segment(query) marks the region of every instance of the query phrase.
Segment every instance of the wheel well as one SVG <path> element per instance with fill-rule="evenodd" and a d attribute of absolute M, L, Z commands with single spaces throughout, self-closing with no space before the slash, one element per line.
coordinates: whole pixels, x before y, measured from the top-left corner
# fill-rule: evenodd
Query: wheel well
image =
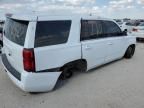
<path fill-rule="evenodd" d="M 60 71 L 64 71 L 62 70 L 66 67 L 71 68 L 77 71 L 86 71 L 87 69 L 87 61 L 84 59 L 80 59 L 78 60 L 72 61 L 68 63 L 67 63 L 60 68 Z"/>

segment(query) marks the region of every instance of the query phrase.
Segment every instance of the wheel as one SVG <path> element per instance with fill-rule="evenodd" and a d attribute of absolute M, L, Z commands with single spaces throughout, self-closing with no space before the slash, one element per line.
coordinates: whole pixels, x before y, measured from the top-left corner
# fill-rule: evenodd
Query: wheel
<path fill-rule="evenodd" d="M 131 46 L 129 46 L 126 52 L 124 57 L 129 59 L 133 57 L 135 51 L 135 47 Z"/>
<path fill-rule="evenodd" d="M 72 68 L 66 67 L 64 67 L 62 73 L 60 77 L 60 79 L 65 80 L 71 78 L 73 74 Z"/>

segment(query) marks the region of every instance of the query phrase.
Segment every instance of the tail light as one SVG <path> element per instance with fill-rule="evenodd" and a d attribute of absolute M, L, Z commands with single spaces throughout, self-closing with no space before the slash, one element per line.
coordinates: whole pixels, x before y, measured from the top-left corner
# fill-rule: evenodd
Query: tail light
<path fill-rule="evenodd" d="M 35 72 L 35 62 L 34 49 L 23 49 L 23 60 L 24 70 L 28 72 Z"/>
<path fill-rule="evenodd" d="M 134 28 L 133 29 L 132 31 L 137 32 L 138 32 L 138 29 Z"/>

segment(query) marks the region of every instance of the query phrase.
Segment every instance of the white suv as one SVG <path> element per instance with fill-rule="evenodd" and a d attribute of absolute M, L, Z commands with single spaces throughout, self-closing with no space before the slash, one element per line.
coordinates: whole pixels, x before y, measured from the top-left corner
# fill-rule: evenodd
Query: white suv
<path fill-rule="evenodd" d="M 127 36 L 125 32 L 122 32 L 120 28 L 113 20 L 94 17 L 95 16 L 17 16 L 13 15 L 13 16 L 7 18 L 5 25 L 3 41 L 4 43 L 2 58 L 3 64 L 8 75 L 15 84 L 23 90 L 27 92 L 43 92 L 52 90 L 59 78 L 66 79 L 72 76 L 73 70 L 78 70 L 84 72 L 96 67 L 124 57 L 126 58 L 130 58 L 134 55 L 136 42 L 136 38 L 132 36 Z"/>

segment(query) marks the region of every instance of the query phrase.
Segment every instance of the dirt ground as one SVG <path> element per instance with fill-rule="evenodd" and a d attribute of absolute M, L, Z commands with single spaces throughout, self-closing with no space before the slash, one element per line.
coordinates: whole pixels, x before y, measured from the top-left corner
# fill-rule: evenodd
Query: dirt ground
<path fill-rule="evenodd" d="M 106 65 L 99 68 L 86 73 L 80 73 L 76 74 L 70 79 L 66 81 L 61 83 L 57 88 L 57 89 L 51 92 L 47 93 L 32 94 L 26 93 L 22 91 L 13 84 L 4 71 L 0 62 L 0 108 L 144 108 L 144 43 L 142 43 L 137 45 L 136 52 L 133 58 L 129 60 L 125 59 L 120 60 Z"/>

